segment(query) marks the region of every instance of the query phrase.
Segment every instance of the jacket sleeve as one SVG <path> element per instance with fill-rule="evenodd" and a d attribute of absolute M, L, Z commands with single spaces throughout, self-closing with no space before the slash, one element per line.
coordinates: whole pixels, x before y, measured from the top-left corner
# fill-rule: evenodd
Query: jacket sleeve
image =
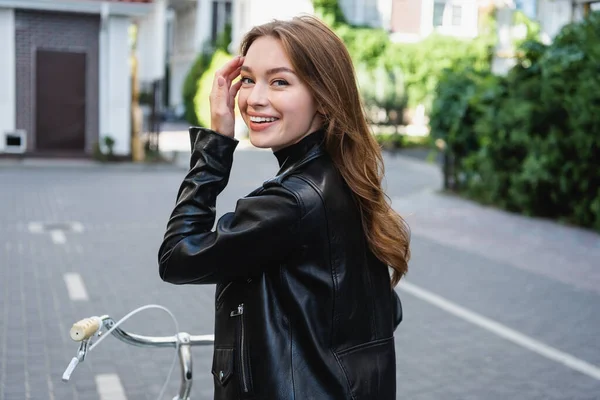
<path fill-rule="evenodd" d="M 190 135 L 192 142 L 191 168 L 180 187 L 176 204 L 167 225 L 165 236 L 158 255 L 160 277 L 165 281 L 175 284 L 210 284 L 225 280 L 240 279 L 255 275 L 274 262 L 284 257 L 294 246 L 294 229 L 300 219 L 301 212 L 298 201 L 292 192 L 280 186 L 271 186 L 255 196 L 240 199 L 234 211 L 224 215 L 218 220 L 214 231 L 216 197 L 227 185 L 233 160 L 233 154 L 237 141 L 207 129 L 191 128 Z"/>

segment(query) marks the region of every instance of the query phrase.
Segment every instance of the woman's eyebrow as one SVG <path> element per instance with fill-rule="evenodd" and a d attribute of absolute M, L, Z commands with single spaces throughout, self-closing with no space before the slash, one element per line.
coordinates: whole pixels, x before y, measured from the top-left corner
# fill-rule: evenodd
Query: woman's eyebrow
<path fill-rule="evenodd" d="M 277 67 L 267 70 L 265 74 L 270 75 L 282 72 L 286 72 L 294 74 L 296 73 L 291 69 L 287 67 Z M 243 65 L 241 68 L 242 71 L 246 71 L 247 72 L 252 73 L 252 69 L 248 66 Z"/>

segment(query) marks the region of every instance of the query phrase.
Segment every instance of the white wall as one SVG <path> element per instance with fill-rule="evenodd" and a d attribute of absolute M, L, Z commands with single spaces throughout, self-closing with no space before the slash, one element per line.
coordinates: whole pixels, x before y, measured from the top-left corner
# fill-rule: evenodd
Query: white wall
<path fill-rule="evenodd" d="M 546 43 L 550 43 L 551 41 L 564 25 L 570 23 L 572 16 L 572 7 L 570 1 L 543 0 L 539 0 L 537 12 L 538 16 L 537 18 L 540 23 L 542 40 Z"/>
<path fill-rule="evenodd" d="M 116 140 L 115 149 L 115 155 L 127 155 L 131 154 L 130 121 L 131 91 L 128 32 L 131 20 L 127 17 L 110 16 L 104 24 L 100 39 L 100 143 L 104 135 L 110 135 Z"/>
<path fill-rule="evenodd" d="M 433 24 L 434 4 L 434 0 L 421 0 L 421 13 L 420 36 L 419 40 L 429 35 L 433 30 Z"/>
<path fill-rule="evenodd" d="M 196 21 L 195 30 L 195 46 L 196 52 L 199 52 L 204 44 L 211 39 L 212 21 L 212 0 L 197 0 L 195 20 Z"/>
<path fill-rule="evenodd" d="M 230 50 L 236 54 L 239 50 L 239 45 L 243 36 L 254 26 L 268 22 L 274 19 L 289 19 L 294 16 L 301 14 L 313 14 L 314 10 L 311 0 L 297 0 L 293 1 L 285 0 L 237 0 L 233 3 L 232 42 Z"/>
<path fill-rule="evenodd" d="M 164 78 L 165 67 L 166 47 L 166 21 L 167 15 L 166 4 L 166 0 L 155 0 L 153 4 L 152 11 L 147 15 L 139 20 L 138 27 L 138 37 L 137 52 L 139 64 L 138 65 L 138 77 L 141 82 L 150 82 Z"/>
<path fill-rule="evenodd" d="M 176 57 L 172 57 L 170 61 L 169 104 L 170 107 L 177 107 L 182 105 L 183 95 L 183 85 L 186 77 L 195 59 L 195 53 L 189 53 L 189 54 Z"/>
<path fill-rule="evenodd" d="M 196 43 L 196 31 L 197 9 L 195 5 L 190 4 L 190 6 L 185 8 L 176 10 L 175 12 L 173 24 L 173 42 L 172 55 L 180 55 L 188 53 L 195 53 L 199 48 Z"/>
<path fill-rule="evenodd" d="M 169 106 L 174 107 L 178 106 L 182 104 L 182 93 L 183 83 L 188 72 L 192 64 L 201 48 L 201 39 L 197 36 L 205 33 L 198 28 L 197 9 L 197 5 L 192 3 L 187 7 L 175 10 L 173 22 L 173 37 L 172 50 L 169 62 L 170 66 L 169 99 Z"/>
<path fill-rule="evenodd" d="M 0 62 L 0 152 L 3 152 L 5 143 L 4 132 L 15 130 L 16 118 L 16 83 L 15 60 L 15 29 L 14 10 L 0 8 L 0 53 L 2 56 L 2 62 Z"/>
<path fill-rule="evenodd" d="M 475 37 L 478 33 L 478 4 L 473 0 L 447 0 L 447 14 L 443 18 L 449 22 L 450 17 L 449 9 L 452 5 L 462 6 L 461 26 L 453 26 L 447 25 L 434 28 L 433 24 L 434 6 L 435 0 L 422 0 L 421 36 L 425 37 L 432 33 L 434 30 L 442 34 L 460 37 Z"/>
<path fill-rule="evenodd" d="M 381 22 L 381 27 L 386 30 L 391 30 L 391 26 L 392 6 L 393 0 L 378 0 L 377 4 L 379 17 Z"/>

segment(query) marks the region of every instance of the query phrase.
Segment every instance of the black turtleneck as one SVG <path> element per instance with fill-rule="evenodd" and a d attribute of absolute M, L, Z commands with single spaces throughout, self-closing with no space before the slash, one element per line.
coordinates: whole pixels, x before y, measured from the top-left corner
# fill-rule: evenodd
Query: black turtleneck
<path fill-rule="evenodd" d="M 292 164 L 301 159 L 313 148 L 323 142 L 325 135 L 324 127 L 311 133 L 296 143 L 283 148 L 273 153 L 277 159 L 280 169 L 284 164 L 288 165 Z"/>

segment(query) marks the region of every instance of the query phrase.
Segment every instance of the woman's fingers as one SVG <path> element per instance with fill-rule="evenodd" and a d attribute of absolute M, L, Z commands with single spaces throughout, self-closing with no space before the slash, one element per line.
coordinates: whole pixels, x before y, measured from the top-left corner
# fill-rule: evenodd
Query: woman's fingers
<path fill-rule="evenodd" d="M 243 57 L 238 56 L 228 62 L 220 69 L 215 72 L 214 83 L 216 83 L 218 88 L 213 87 L 213 92 L 216 88 L 217 91 L 223 90 L 223 86 L 227 85 L 226 91 L 228 92 L 233 80 L 238 77 L 241 71 L 241 65 L 243 62 Z"/>
<path fill-rule="evenodd" d="M 228 81 L 232 81 L 239 75 L 241 71 L 241 67 L 238 67 L 227 76 Z"/>
<path fill-rule="evenodd" d="M 240 81 L 238 81 L 234 84 L 231 87 L 229 91 L 230 99 L 230 104 L 234 105 L 234 100 L 238 92 L 241 87 L 242 83 L 241 79 Z"/>
<path fill-rule="evenodd" d="M 229 78 L 229 76 L 235 74 L 236 71 L 241 68 L 243 61 L 243 57 L 237 56 L 223 65 L 220 69 L 215 72 L 215 78 L 219 76 L 223 76 L 231 81 L 235 76 L 233 78 Z"/>
<path fill-rule="evenodd" d="M 225 135 L 233 137 L 234 133 L 234 108 L 235 104 L 234 99 L 241 85 L 241 80 L 232 85 L 232 81 L 240 74 L 243 61 L 243 57 L 238 56 L 226 63 L 223 67 L 216 71 L 213 83 L 213 88 L 210 96 L 211 116 L 211 125 L 212 129 Z"/>

